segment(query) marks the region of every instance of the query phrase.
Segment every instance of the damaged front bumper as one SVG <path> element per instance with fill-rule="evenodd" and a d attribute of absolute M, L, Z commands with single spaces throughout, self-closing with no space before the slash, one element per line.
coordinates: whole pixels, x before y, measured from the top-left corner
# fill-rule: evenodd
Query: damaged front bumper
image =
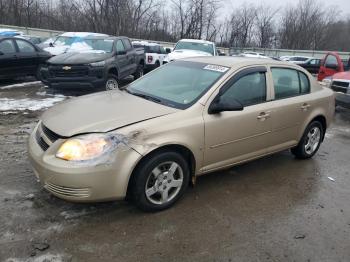
<path fill-rule="evenodd" d="M 108 157 L 98 161 L 88 161 L 84 162 L 68 161 L 60 159 L 55 156 L 57 151 L 66 139 L 62 138 L 58 139 L 54 142 L 45 150 L 39 144 L 37 134 L 40 125 L 39 123 L 30 136 L 28 147 L 29 158 L 34 170 L 35 174 L 45 189 L 49 191 L 57 197 L 71 201 L 82 202 L 107 201 L 125 198 L 129 180 L 133 170 L 141 157 L 142 156 L 125 143 L 121 146 L 110 152 Z M 47 136 L 43 138 L 47 141 Z"/>

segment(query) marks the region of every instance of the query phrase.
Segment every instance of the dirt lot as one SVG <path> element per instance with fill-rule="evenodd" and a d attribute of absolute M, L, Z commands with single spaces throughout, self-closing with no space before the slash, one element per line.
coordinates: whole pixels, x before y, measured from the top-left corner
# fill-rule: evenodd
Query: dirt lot
<path fill-rule="evenodd" d="M 276 261 L 350 261 L 350 110 L 338 109 L 335 122 L 327 132 L 325 141 L 319 152 L 312 160 L 298 161 L 287 151 L 227 170 L 200 177 L 195 188 L 190 188 L 183 199 L 174 207 L 161 213 L 145 214 L 123 201 L 97 204 L 74 204 L 57 199 L 45 191 L 36 180 L 27 159 L 26 150 L 27 137 L 44 108 L 67 98 L 67 95 L 50 94 L 40 83 L 0 87 L 0 261 Z"/>

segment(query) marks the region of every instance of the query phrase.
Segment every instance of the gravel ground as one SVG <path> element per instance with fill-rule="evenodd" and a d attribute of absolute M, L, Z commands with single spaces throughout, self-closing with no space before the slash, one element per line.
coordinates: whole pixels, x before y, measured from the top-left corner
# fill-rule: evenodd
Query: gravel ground
<path fill-rule="evenodd" d="M 313 159 L 304 161 L 297 160 L 287 151 L 280 153 L 224 171 L 213 173 L 199 178 L 195 187 L 188 190 L 184 198 L 171 209 L 155 214 L 142 213 L 124 201 L 93 204 L 76 204 L 57 199 L 44 190 L 36 180 L 27 159 L 26 142 L 28 135 L 45 108 L 69 98 L 70 94 L 52 94 L 39 82 L 5 88 L 16 83 L 0 83 L 0 261 L 318 261 L 350 261 L 350 110 L 338 108 L 335 121 L 329 130 L 319 152 Z"/>

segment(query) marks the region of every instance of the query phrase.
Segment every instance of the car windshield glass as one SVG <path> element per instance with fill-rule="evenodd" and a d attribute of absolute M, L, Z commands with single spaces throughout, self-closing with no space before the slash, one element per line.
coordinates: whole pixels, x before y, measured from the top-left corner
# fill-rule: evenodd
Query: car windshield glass
<path fill-rule="evenodd" d="M 149 73 L 140 79 L 130 84 L 127 89 L 129 93 L 169 106 L 181 109 L 186 109 L 196 102 L 204 93 L 230 69 L 226 67 L 202 63 L 183 61 L 176 61 L 163 66 L 157 70 Z"/>
<path fill-rule="evenodd" d="M 72 44 L 73 43 L 75 38 L 74 37 L 60 36 L 55 40 L 54 44 L 59 46 L 64 45 L 68 45 L 68 46 Z"/>
<path fill-rule="evenodd" d="M 107 53 L 108 53 L 112 52 L 113 48 L 113 42 L 115 42 L 111 39 L 84 39 L 82 43 L 88 45 L 88 49 L 92 50 L 103 51 Z"/>
<path fill-rule="evenodd" d="M 210 55 L 214 55 L 214 48 L 212 44 L 205 43 L 189 42 L 185 41 L 181 41 L 177 43 L 174 49 L 175 50 L 186 49 L 190 50 L 194 50 L 206 52 L 212 54 Z"/>

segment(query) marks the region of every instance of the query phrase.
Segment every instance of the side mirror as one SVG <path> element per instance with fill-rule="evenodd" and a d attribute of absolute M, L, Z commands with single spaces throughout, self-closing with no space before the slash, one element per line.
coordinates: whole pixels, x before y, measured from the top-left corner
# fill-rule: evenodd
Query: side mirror
<path fill-rule="evenodd" d="M 171 49 L 169 48 L 165 48 L 166 53 L 171 53 Z"/>
<path fill-rule="evenodd" d="M 50 42 L 49 45 L 50 47 L 54 47 L 54 46 L 53 42 Z"/>
<path fill-rule="evenodd" d="M 123 51 L 117 51 L 116 54 L 119 55 L 126 55 L 127 52 L 125 50 Z"/>
<path fill-rule="evenodd" d="M 219 99 L 215 101 L 209 106 L 208 113 L 211 114 L 216 114 L 227 111 L 242 111 L 244 108 L 244 106 L 238 101 L 234 99 L 233 99 L 229 101 L 222 101 L 219 97 Z"/>

